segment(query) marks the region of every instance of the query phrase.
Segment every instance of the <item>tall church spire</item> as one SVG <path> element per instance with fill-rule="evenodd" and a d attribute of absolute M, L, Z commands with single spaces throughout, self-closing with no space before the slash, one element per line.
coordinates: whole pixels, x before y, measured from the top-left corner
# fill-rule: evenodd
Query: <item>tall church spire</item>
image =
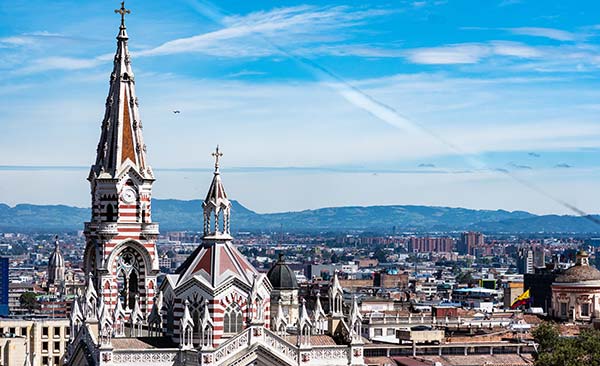
<path fill-rule="evenodd" d="M 128 38 L 125 22 L 125 15 L 130 13 L 130 10 L 126 9 L 123 2 L 120 9 L 114 11 L 122 16 L 117 38 L 117 49 L 114 59 L 113 70 L 110 77 L 110 86 L 103 120 L 100 140 L 98 145 L 96 162 L 92 167 L 90 179 L 94 176 L 104 178 L 115 177 L 128 168 L 134 168 L 143 178 L 153 179 L 152 171 L 146 162 L 146 147 L 143 140 L 142 131 L 142 125 L 138 109 L 138 101 L 135 90 L 135 79 L 131 64 L 130 55 L 128 49 Z"/>
<path fill-rule="evenodd" d="M 88 177 L 91 186 L 92 210 L 91 220 L 85 224 L 86 246 L 84 254 L 84 271 L 91 274 L 93 285 L 111 313 L 119 300 L 128 314 L 137 306 L 138 313 L 135 325 L 139 326 L 139 318 L 147 317 L 153 306 L 159 268 L 155 241 L 159 233 L 158 224 L 152 221 L 151 213 L 153 174 L 147 163 L 135 87 L 135 77 L 131 66 L 125 17 L 130 12 L 122 2 L 121 7 L 115 11 L 121 18 L 117 39 L 117 48 L 110 80 L 110 85 L 96 158 Z"/>

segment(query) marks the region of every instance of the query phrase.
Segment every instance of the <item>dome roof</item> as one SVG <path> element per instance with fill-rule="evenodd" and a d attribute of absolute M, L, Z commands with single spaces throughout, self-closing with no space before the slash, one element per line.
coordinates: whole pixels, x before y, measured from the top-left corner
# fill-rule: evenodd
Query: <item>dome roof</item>
<path fill-rule="evenodd" d="M 272 285 L 274 289 L 298 289 L 297 280 L 295 274 L 291 269 L 285 262 L 283 254 L 280 254 L 278 261 L 274 265 L 268 272 L 267 276 Z"/>
<path fill-rule="evenodd" d="M 64 267 L 64 259 L 60 250 L 58 240 L 56 240 L 55 244 L 55 248 L 53 252 L 50 254 L 48 264 L 49 267 L 52 268 Z"/>
<path fill-rule="evenodd" d="M 586 265 L 574 265 L 568 269 L 562 274 L 556 278 L 555 282 L 560 283 L 572 283 L 586 281 L 593 281 L 600 280 L 600 271 L 593 267 Z"/>
<path fill-rule="evenodd" d="M 600 281 L 600 271 L 594 267 L 589 265 L 589 254 L 583 250 L 580 250 L 577 254 L 577 260 L 576 264 L 568 269 L 562 274 L 557 277 L 555 281 L 557 283 L 572 283 L 588 281 Z"/>

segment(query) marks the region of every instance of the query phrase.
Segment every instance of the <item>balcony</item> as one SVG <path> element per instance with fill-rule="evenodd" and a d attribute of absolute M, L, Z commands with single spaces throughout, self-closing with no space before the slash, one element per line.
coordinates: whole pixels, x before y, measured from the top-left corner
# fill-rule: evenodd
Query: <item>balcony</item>
<path fill-rule="evenodd" d="M 105 236 L 115 236 L 118 234 L 118 230 L 117 223 L 99 223 L 97 226 L 96 231 L 98 235 Z"/>
<path fill-rule="evenodd" d="M 158 223 L 142 223 L 141 230 L 142 235 L 147 236 L 158 236 L 159 234 L 159 227 Z"/>

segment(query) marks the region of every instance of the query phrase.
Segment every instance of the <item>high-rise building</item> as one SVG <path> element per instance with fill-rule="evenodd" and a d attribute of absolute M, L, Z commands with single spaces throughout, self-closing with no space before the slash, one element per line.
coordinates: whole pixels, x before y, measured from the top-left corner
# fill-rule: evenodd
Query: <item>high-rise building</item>
<path fill-rule="evenodd" d="M 480 247 L 484 245 L 484 235 L 480 233 L 476 232 L 465 232 L 461 234 L 460 240 L 457 243 L 457 250 L 459 254 L 464 255 L 473 255 L 475 251 L 475 248 Z"/>
<path fill-rule="evenodd" d="M 530 274 L 534 273 L 534 251 L 530 248 L 522 248 L 520 251 L 517 266 L 517 268 L 520 274 Z"/>
<path fill-rule="evenodd" d="M 9 315 L 9 261 L 7 257 L 0 257 L 0 316 L 5 316 Z"/>
<path fill-rule="evenodd" d="M 451 252 L 454 250 L 455 242 L 453 238 L 447 237 L 410 237 L 408 244 L 408 248 L 409 252 L 416 252 L 420 253 L 427 252 Z"/>
<path fill-rule="evenodd" d="M 533 266 L 536 268 L 545 268 L 546 264 L 545 263 L 545 250 L 543 246 L 535 246 L 533 250 Z"/>

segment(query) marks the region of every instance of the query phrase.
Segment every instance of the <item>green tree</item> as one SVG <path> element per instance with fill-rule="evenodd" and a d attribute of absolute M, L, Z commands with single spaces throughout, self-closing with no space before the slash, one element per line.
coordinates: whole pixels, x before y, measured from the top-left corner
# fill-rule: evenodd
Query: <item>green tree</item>
<path fill-rule="evenodd" d="M 21 307 L 26 308 L 29 312 L 33 312 L 33 310 L 39 309 L 40 305 L 34 292 L 25 292 L 20 296 L 19 300 Z"/>
<path fill-rule="evenodd" d="M 535 366 L 576 366 L 580 365 L 593 366 L 600 366 L 600 331 L 591 329 L 583 330 L 581 334 L 575 338 L 560 337 L 558 326 L 556 324 L 547 322 L 542 324 L 537 328 L 532 333 L 537 343 L 539 343 L 538 354 L 536 355 Z"/>
<path fill-rule="evenodd" d="M 560 335 L 558 327 L 555 323 L 551 322 L 544 322 L 537 327 L 537 328 L 533 330 L 532 334 L 535 340 L 539 345 L 538 353 L 551 352 L 556 346 L 559 341 Z"/>

